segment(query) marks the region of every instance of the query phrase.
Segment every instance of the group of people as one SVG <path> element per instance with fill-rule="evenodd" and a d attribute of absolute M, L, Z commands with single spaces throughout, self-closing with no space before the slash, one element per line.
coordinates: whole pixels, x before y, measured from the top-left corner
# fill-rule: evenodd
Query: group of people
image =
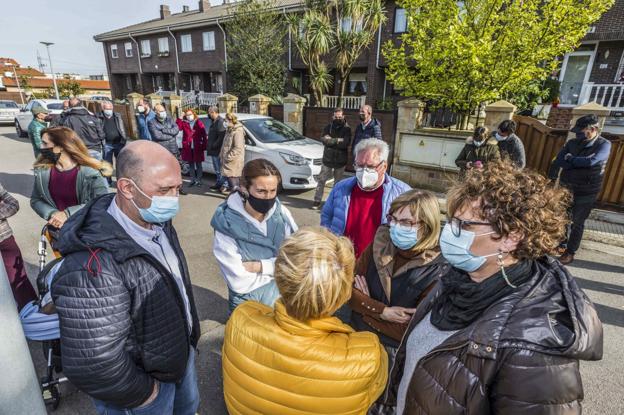
<path fill-rule="evenodd" d="M 181 152 L 193 160 L 192 177 L 201 187 L 201 160 L 207 150 L 218 173 L 215 188 L 229 187 L 229 196 L 214 212 L 210 224 L 214 231 L 213 253 L 228 288 L 229 313 L 222 354 L 224 398 L 230 414 L 339 414 L 580 413 L 583 394 L 578 361 L 602 358 L 602 327 L 595 308 L 556 256 L 564 240 L 572 256 L 582 228 L 574 228 L 566 238 L 571 190 L 573 216 L 583 217 L 602 182 L 590 175 L 603 173 L 610 142 L 600 137 L 596 118 L 580 118 L 573 130 L 579 137 L 566 143 L 553 165 L 553 178 L 562 170 L 560 187 L 535 172 L 524 169 L 512 123 L 500 124 L 496 137 L 497 159 L 467 159 L 461 179 L 448 190 L 446 219 L 441 216 L 437 198 L 430 192 L 415 190 L 387 173 L 389 148 L 369 110 L 362 108 L 354 142 L 341 111 L 336 110 L 331 124 L 323 131 L 325 178 L 341 172 L 350 156 L 344 153 L 352 144 L 355 175 L 336 182 L 321 210 L 320 226 L 300 227 L 278 197 L 281 178 L 277 167 L 264 158 L 244 162 L 244 134 L 233 113 L 222 120 L 215 108 L 208 113 L 212 121 L 207 133 L 192 110 L 175 123 L 162 107 L 141 102 L 138 108 L 142 139 L 120 147 L 116 155 L 116 194 L 108 193 L 105 177 L 110 166 L 91 156 L 83 139 L 67 127 L 42 129 L 31 205 L 51 226 L 62 229 L 54 248 L 64 257 L 50 288 L 59 319 L 64 373 L 74 385 L 91 397 L 99 414 L 195 414 L 199 406 L 199 381 L 195 363 L 200 324 L 187 261 L 171 219 L 178 215 L 182 182 L 176 134 L 185 131 Z M 13 247 L 6 219 L 18 209 L 14 200 L 0 187 L 0 247 Z M 481 130 L 468 145 L 480 150 L 490 138 Z"/>

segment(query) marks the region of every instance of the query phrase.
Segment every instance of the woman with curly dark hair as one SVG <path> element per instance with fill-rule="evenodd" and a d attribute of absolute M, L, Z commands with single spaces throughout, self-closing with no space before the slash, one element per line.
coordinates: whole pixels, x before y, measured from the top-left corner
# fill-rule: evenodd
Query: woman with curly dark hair
<path fill-rule="evenodd" d="M 462 182 L 455 185 L 448 193 L 448 222 L 441 233 L 440 245 L 442 253 L 452 267 L 417 308 L 399 348 L 389 380 L 390 385 L 384 399 L 388 405 L 396 402 L 398 414 L 580 414 L 583 393 L 578 360 L 599 360 L 602 356 L 602 325 L 592 304 L 565 268 L 552 256 L 563 236 L 566 223 L 565 212 L 569 197 L 567 191 L 549 186 L 547 180 L 538 173 L 518 170 L 508 163 L 492 162 L 483 170 L 470 170 Z"/>

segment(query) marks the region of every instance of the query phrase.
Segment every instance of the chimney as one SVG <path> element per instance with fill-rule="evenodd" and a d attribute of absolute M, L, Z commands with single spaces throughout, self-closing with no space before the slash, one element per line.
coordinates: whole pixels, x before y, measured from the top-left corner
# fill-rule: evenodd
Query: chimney
<path fill-rule="evenodd" d="M 182 8 L 182 12 L 184 13 L 189 12 L 190 9 L 188 5 L 183 5 Z"/>
<path fill-rule="evenodd" d="M 199 11 L 203 13 L 203 12 L 207 11 L 210 7 L 210 1 L 208 0 L 201 0 L 198 2 L 199 6 Z"/>
<path fill-rule="evenodd" d="M 160 18 L 161 20 L 171 16 L 171 12 L 169 6 L 164 4 L 160 5 Z"/>

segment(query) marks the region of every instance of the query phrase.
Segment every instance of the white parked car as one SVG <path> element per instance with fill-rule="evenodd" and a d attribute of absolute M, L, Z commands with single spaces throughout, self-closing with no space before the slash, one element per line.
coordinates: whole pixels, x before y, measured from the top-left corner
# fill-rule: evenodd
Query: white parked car
<path fill-rule="evenodd" d="M 322 158 L 324 147 L 321 143 L 312 139 L 305 137 L 287 125 L 270 117 L 257 115 L 243 114 L 237 114 L 238 120 L 242 123 L 245 133 L 245 162 L 258 158 L 264 158 L 272 162 L 279 169 L 282 179 L 282 185 L 284 189 L 308 189 L 315 188 L 322 163 Z M 211 159 L 208 156 L 203 164 L 204 171 L 215 174 Z M 201 120 L 205 125 L 207 131 L 212 121 L 207 116 L 199 116 Z"/>
<path fill-rule="evenodd" d="M 36 99 L 29 102 L 14 118 L 16 131 L 19 137 L 27 137 L 28 127 L 33 118 L 32 110 L 38 106 L 42 107 L 48 110 L 52 115 L 56 115 L 62 113 L 63 104 L 63 100 L 47 99 Z"/>
<path fill-rule="evenodd" d="M 11 100 L 0 100 L 0 123 L 12 123 L 15 119 L 16 115 L 20 112 L 20 109 L 16 102 Z"/>

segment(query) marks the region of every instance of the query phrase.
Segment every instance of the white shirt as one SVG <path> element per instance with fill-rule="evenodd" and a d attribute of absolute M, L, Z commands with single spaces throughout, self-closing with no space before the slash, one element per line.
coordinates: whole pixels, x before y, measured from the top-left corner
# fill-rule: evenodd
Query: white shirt
<path fill-rule="evenodd" d="M 273 279 L 275 258 L 265 259 L 260 261 L 262 265 L 262 271 L 259 273 L 248 272 L 244 267 L 242 257 L 237 244 L 233 238 L 215 230 L 215 236 L 213 244 L 213 253 L 219 264 L 221 271 L 228 286 L 233 291 L 240 294 L 249 293 L 255 289 L 265 285 Z M 227 206 L 239 213 L 250 223 L 266 236 L 267 234 L 267 221 L 275 212 L 277 206 L 273 206 L 265 216 L 262 222 L 260 222 L 247 213 L 244 207 L 242 198 L 238 193 L 234 193 L 227 200 Z M 287 208 L 282 205 L 281 208 L 284 215 L 287 220 L 285 228 L 285 238 L 298 230 L 298 228 L 291 214 Z"/>
<path fill-rule="evenodd" d="M 172 274 L 177 285 L 184 303 L 187 320 L 190 332 L 192 328 L 192 319 L 190 311 L 190 304 L 182 276 L 179 260 L 177 256 L 161 226 L 152 223 L 152 229 L 147 229 L 139 225 L 129 218 L 118 206 L 114 198 L 107 211 L 120 225 L 124 230 L 134 241 L 162 264 Z"/>

